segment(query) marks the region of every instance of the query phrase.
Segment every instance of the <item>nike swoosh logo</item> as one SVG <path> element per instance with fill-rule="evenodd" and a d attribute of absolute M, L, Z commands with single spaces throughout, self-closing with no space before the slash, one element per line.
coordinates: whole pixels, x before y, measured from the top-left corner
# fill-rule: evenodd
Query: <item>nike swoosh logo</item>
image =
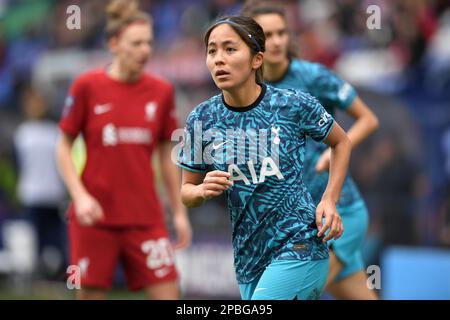
<path fill-rule="evenodd" d="M 268 288 L 257 288 L 253 291 L 255 292 L 265 290 Z"/>
<path fill-rule="evenodd" d="M 213 150 L 217 150 L 219 148 L 223 145 L 232 142 L 228 140 L 227 141 L 217 144 L 217 145 L 213 143 L 213 147 L 212 145 Z"/>
<path fill-rule="evenodd" d="M 105 113 L 111 110 L 112 109 L 112 105 L 110 104 L 105 104 L 101 105 L 96 105 L 94 108 L 94 113 L 97 115 Z"/>

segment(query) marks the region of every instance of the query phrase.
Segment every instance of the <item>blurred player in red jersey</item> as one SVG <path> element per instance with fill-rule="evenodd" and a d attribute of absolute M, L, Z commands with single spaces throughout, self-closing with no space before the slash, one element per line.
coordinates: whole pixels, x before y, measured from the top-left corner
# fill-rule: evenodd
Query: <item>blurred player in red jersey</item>
<path fill-rule="evenodd" d="M 57 156 L 60 169 L 73 201 L 69 209 L 70 263 L 80 267 L 82 288 L 78 293 L 79 299 L 102 299 L 111 287 L 115 268 L 120 260 L 123 264 L 129 290 L 145 290 L 150 299 L 179 299 L 179 287 L 172 248 L 169 238 L 162 207 L 157 196 L 151 162 L 153 151 L 158 151 L 160 166 L 173 212 L 173 221 L 178 240 L 175 248 L 185 248 L 190 244 L 192 234 L 187 212 L 180 201 L 180 189 L 179 172 L 171 160 L 171 133 L 177 126 L 174 107 L 174 94 L 172 85 L 142 72 L 151 53 L 153 37 L 151 17 L 139 10 L 136 1 L 114 0 L 107 6 L 108 21 L 106 30 L 109 49 L 113 56 L 112 64 L 108 68 L 91 71 L 79 76 L 74 82 L 67 98 L 60 124 L 62 132 L 58 147 Z M 77 174 L 71 155 L 71 149 L 74 139 L 81 133 L 85 141 L 87 152 L 86 165 L 81 180 Z"/>

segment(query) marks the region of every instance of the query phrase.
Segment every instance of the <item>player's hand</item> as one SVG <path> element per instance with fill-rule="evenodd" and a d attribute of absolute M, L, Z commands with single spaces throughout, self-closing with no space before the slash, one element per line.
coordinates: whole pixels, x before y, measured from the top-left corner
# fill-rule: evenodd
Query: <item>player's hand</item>
<path fill-rule="evenodd" d="M 202 189 L 201 190 L 202 197 L 206 200 L 216 197 L 220 195 L 231 186 L 233 186 L 233 182 L 229 180 L 230 176 L 230 173 L 222 171 L 217 170 L 213 171 L 207 173 L 203 181 L 204 182 L 198 186 Z"/>
<path fill-rule="evenodd" d="M 173 218 L 173 223 L 174 227 L 177 237 L 177 242 L 175 245 L 175 249 L 184 249 L 191 245 L 192 237 L 192 230 L 187 211 L 184 207 L 178 211 L 174 213 Z"/>
<path fill-rule="evenodd" d="M 75 208 L 75 212 L 77 219 L 81 225 L 86 226 L 91 226 L 104 217 L 103 211 L 98 201 L 88 193 L 84 193 L 76 199 L 74 201 Z"/>
<path fill-rule="evenodd" d="M 331 149 L 329 148 L 323 152 L 318 160 L 316 164 L 315 170 L 319 173 L 324 171 L 328 171 L 329 170 L 331 155 Z"/>
<path fill-rule="evenodd" d="M 333 238 L 337 239 L 344 233 L 344 228 L 341 217 L 337 211 L 336 207 L 334 202 L 330 200 L 323 200 L 318 204 L 316 211 L 316 224 L 319 231 L 317 235 L 319 237 L 325 234 L 328 229 L 329 233 L 324 237 L 323 242 L 325 242 Z M 325 217 L 325 223 L 326 224 L 322 225 L 322 218 Z"/>

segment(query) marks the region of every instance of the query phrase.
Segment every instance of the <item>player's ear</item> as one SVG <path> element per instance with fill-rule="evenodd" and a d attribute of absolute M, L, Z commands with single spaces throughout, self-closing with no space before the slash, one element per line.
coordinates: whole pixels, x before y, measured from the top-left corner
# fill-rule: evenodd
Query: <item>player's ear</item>
<path fill-rule="evenodd" d="M 117 36 L 112 36 L 108 41 L 108 47 L 110 51 L 113 55 L 117 53 L 118 49 L 118 45 L 119 39 Z"/>
<path fill-rule="evenodd" d="M 260 52 L 257 53 L 257 54 L 253 56 L 252 62 L 252 66 L 254 70 L 256 70 L 260 68 L 262 66 L 264 57 L 264 53 Z"/>

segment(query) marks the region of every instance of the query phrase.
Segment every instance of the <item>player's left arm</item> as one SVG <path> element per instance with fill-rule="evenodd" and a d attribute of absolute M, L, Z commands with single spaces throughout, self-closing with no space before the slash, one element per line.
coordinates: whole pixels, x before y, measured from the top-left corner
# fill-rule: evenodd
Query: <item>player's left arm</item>
<path fill-rule="evenodd" d="M 351 142 L 353 148 L 354 148 L 369 137 L 379 127 L 379 123 L 378 118 L 372 110 L 371 110 L 357 95 L 351 104 L 346 111 L 349 115 L 355 119 L 355 121 L 348 131 L 347 134 Z M 321 156 L 318 161 L 316 165 L 316 171 L 320 172 L 328 170 L 330 162 L 331 150 L 327 149 Z"/>
<path fill-rule="evenodd" d="M 164 182 L 169 199 L 173 215 L 173 222 L 175 230 L 177 234 L 178 240 L 175 248 L 180 249 L 186 248 L 191 244 L 192 236 L 192 230 L 188 215 L 187 209 L 183 205 L 181 201 L 180 188 L 181 190 L 181 176 L 180 169 L 171 160 L 172 144 L 170 140 L 164 140 L 159 143 L 157 152 Z"/>
<path fill-rule="evenodd" d="M 326 230 L 330 229 L 330 232 L 325 236 L 324 241 L 327 241 L 333 238 L 337 239 L 341 236 L 344 230 L 341 218 L 336 209 L 336 207 L 345 178 L 349 162 L 351 151 L 351 143 L 344 130 L 335 122 L 328 136 L 324 142 L 330 147 L 331 160 L 330 163 L 330 172 L 327 186 L 321 200 L 316 209 L 316 223 L 319 230 L 318 237 L 322 236 Z M 322 217 L 325 217 L 325 225 L 322 225 Z"/>

